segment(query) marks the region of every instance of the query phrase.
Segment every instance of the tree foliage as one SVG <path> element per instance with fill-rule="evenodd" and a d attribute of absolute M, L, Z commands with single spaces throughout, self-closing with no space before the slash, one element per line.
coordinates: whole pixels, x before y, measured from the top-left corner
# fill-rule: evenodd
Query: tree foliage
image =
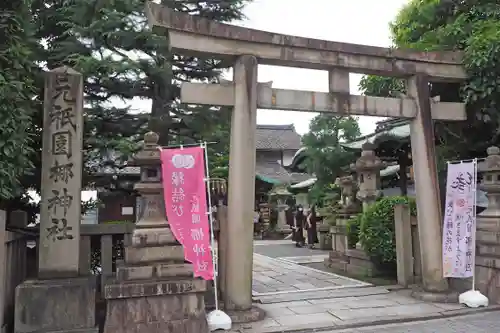
<path fill-rule="evenodd" d="M 366 253 L 378 264 L 396 264 L 396 245 L 394 221 L 394 206 L 398 204 L 404 204 L 409 205 L 410 211 L 414 217 L 416 214 L 416 205 L 415 200 L 400 196 L 386 197 L 381 199 L 371 206 L 366 211 L 361 214 L 361 218 L 359 226 L 359 239 Z"/>
<path fill-rule="evenodd" d="M 312 198 L 313 202 L 317 202 L 322 193 L 324 193 L 340 174 L 342 169 L 354 161 L 355 155 L 350 151 L 345 150 L 341 145 L 341 142 L 350 141 L 354 139 L 360 135 L 360 131 L 356 117 L 334 116 L 327 114 L 320 114 L 311 121 L 309 132 L 303 136 L 302 140 L 304 145 L 307 149 L 308 158 L 306 164 L 308 172 L 316 175 L 317 181 L 311 191 Z"/>
<path fill-rule="evenodd" d="M 85 102 L 84 117 L 84 187 L 92 180 L 89 175 L 106 165 L 121 168 L 136 149 L 144 133 L 151 129 L 159 132 L 162 145 L 199 142 L 203 140 L 218 142 L 209 146 L 210 159 L 214 163 L 223 164 L 228 150 L 229 110 L 214 108 L 182 105 L 179 100 L 179 82 L 195 80 L 205 82 L 217 81 L 221 70 L 229 65 L 213 59 L 189 57 L 170 54 L 167 36 L 156 34 L 148 27 L 144 13 L 144 0 L 37 0 L 18 2 L 8 1 L 3 4 L 0 24 L 3 34 L 0 63 L 2 70 L 0 77 L 0 117 L 2 128 L 0 135 L 0 199 L 11 199 L 11 208 L 19 203 L 20 196 L 27 188 L 40 189 L 41 145 L 43 71 L 65 65 L 72 67 L 83 74 Z M 177 11 L 221 21 L 229 21 L 242 18 L 242 9 L 247 0 L 203 1 L 179 0 L 163 0 L 162 3 Z M 130 106 L 134 98 L 152 102 L 151 110 L 133 110 Z"/>
<path fill-rule="evenodd" d="M 37 69 L 34 64 L 33 48 L 36 44 L 33 38 L 33 28 L 30 21 L 29 1 L 3 1 L 0 5 L 0 30 L 3 37 L 0 42 L 0 200 L 10 199 L 13 195 L 20 195 L 22 191 L 21 177 L 32 170 L 33 164 L 31 160 L 35 151 L 32 146 L 34 134 L 32 124 L 32 119 L 36 109 L 36 103 L 32 100 L 36 94 L 36 75 Z"/>
<path fill-rule="evenodd" d="M 459 123 L 436 122 L 436 135 L 441 142 L 440 151 L 446 158 L 467 158 L 483 155 L 487 147 L 499 143 L 500 131 L 500 119 L 498 112 L 500 100 L 500 5 L 495 0 L 476 0 L 472 1 L 450 0 L 411 0 L 400 12 L 390 27 L 394 47 L 415 49 L 421 51 L 460 50 L 464 52 L 464 65 L 469 78 L 461 87 L 452 84 L 434 83 L 431 88 L 432 94 L 441 96 L 441 101 L 464 101 L 467 105 L 468 121 Z M 366 76 L 361 80 L 360 88 L 368 95 L 399 97 L 405 91 L 403 82 L 399 80 L 374 76 Z"/>

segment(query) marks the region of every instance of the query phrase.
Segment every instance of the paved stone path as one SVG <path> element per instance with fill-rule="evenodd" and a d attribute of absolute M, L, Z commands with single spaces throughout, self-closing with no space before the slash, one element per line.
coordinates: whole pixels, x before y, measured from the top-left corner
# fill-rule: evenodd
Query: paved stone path
<path fill-rule="evenodd" d="M 275 258 L 288 257 L 304 257 L 320 255 L 328 255 L 329 251 L 322 250 L 318 249 L 308 249 L 307 247 L 301 248 L 297 248 L 292 241 L 288 240 L 279 240 L 275 241 L 265 240 L 261 240 L 259 241 L 254 241 L 254 252 L 259 254 Z"/>
<path fill-rule="evenodd" d="M 378 326 L 367 327 L 355 329 L 339 330 L 330 331 L 324 333 L 411 333 L 494 333 L 498 332 L 500 324 L 500 312 L 493 312 L 449 318 L 450 319 L 439 319 L 422 322 L 415 322 L 403 324 L 397 324 Z"/>
<path fill-rule="evenodd" d="M 285 294 L 288 292 L 302 292 L 320 290 L 336 289 L 340 288 L 369 286 L 370 284 L 335 274 L 321 271 L 296 264 L 290 261 L 284 261 L 254 253 L 253 274 L 253 296 L 268 296 Z"/>
<path fill-rule="evenodd" d="M 412 298 L 403 291 L 368 296 L 335 298 L 297 301 L 268 304 L 255 304 L 266 311 L 267 317 L 262 321 L 248 324 L 234 325 L 233 332 L 246 333 L 273 333 L 291 331 L 306 332 L 316 330 L 326 331 L 355 326 L 367 327 L 376 323 L 401 322 L 441 318 L 452 315 L 464 315 L 471 311 L 477 311 L 473 309 L 467 309 L 458 304 L 425 303 Z M 391 333 L 414 332 L 455 332 L 453 331 L 422 331 L 414 330 L 408 331 L 395 329 L 391 330 L 376 330 L 372 328 L 360 332 L 382 332 Z M 469 330 L 468 333 L 491 332 L 483 331 Z M 348 330 L 344 332 L 358 332 L 354 330 Z"/>
<path fill-rule="evenodd" d="M 401 329 L 401 325 L 391 330 L 376 326 L 362 330 L 340 330 L 350 325 L 371 325 L 375 323 L 402 322 L 412 320 L 436 319 L 452 315 L 465 315 L 472 311 L 458 304 L 447 304 L 425 303 L 410 297 L 408 290 L 392 291 L 360 281 L 296 264 L 307 259 L 301 257 L 324 255 L 316 250 L 295 248 L 289 241 L 255 241 L 253 293 L 255 305 L 265 310 L 267 314 L 266 320 L 249 324 L 234 325 L 232 332 L 251 333 L 265 333 L 290 331 L 305 332 L 317 329 L 325 331 L 337 328 L 337 332 L 383 332 L 387 333 L 416 332 L 426 333 L 431 332 L 471 332 L 478 333 L 499 331 L 498 329 L 491 331 L 488 323 L 477 327 L 471 326 L 466 330 L 445 330 L 455 319 L 450 319 L 439 322 L 436 330 L 430 325 L 410 326 L 407 330 Z M 459 323 L 450 327 L 463 327 Z M 493 319 L 488 313 L 487 318 Z"/>

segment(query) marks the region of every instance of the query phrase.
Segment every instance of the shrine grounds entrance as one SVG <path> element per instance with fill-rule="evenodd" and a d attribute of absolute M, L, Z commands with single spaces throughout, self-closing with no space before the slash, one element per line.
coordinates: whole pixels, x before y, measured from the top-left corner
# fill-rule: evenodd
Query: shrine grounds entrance
<path fill-rule="evenodd" d="M 232 61 L 234 76 L 233 82 L 221 84 L 183 83 L 181 89 L 181 103 L 233 106 L 231 128 L 230 164 L 228 202 L 227 246 L 221 274 L 225 275 L 224 300 L 226 307 L 244 310 L 252 307 L 252 224 L 247 222 L 252 220 L 255 185 L 255 133 L 257 108 L 338 114 L 386 117 L 411 119 L 411 142 L 417 198 L 419 239 L 420 247 L 426 249 L 422 254 L 422 279 L 424 290 L 431 292 L 442 292 L 448 289 L 447 281 L 442 277 L 441 238 L 441 219 L 434 143 L 433 120 L 461 121 L 466 119 L 464 104 L 431 101 L 429 87 L 430 82 L 455 82 L 464 80 L 466 76 L 461 63 L 461 54 L 454 52 L 425 53 L 319 40 L 272 33 L 219 23 L 198 17 L 174 12 L 168 8 L 148 1 L 145 9 L 152 29 L 167 35 L 173 52 L 196 56 L 201 55 Z M 274 89 L 270 83 L 257 83 L 257 64 L 297 67 L 329 71 L 329 93 Z M 407 83 L 408 96 L 401 98 L 386 98 L 351 95 L 349 91 L 349 73 L 372 74 L 403 78 Z"/>

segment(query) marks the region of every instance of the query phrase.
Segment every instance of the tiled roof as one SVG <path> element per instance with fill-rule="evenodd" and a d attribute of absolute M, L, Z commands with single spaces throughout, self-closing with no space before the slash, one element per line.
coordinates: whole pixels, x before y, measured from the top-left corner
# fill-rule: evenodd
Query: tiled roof
<path fill-rule="evenodd" d="M 267 150 L 279 150 L 283 149 L 290 150 L 297 150 L 301 148 L 301 139 L 300 135 L 296 132 L 293 125 L 257 125 L 256 132 L 256 149 Z"/>
<path fill-rule="evenodd" d="M 301 148 L 301 137 L 295 130 L 294 125 L 257 125 L 256 132 L 256 150 L 297 150 Z M 140 172 L 138 167 L 125 166 L 124 168 L 118 169 L 110 167 L 101 167 L 103 168 L 96 167 L 100 170 L 96 174 L 139 174 Z M 283 167 L 276 162 L 277 167 L 272 165 L 272 168 L 278 168 L 275 174 L 284 173 L 286 179 L 291 180 L 290 175 Z M 113 160 L 117 158 L 115 152 L 110 152 L 110 156 L 105 157 L 104 160 L 109 159 Z M 273 178 L 277 176 L 270 176 Z M 293 181 L 296 177 L 295 175 Z"/>
<path fill-rule="evenodd" d="M 280 183 L 287 183 L 292 184 L 300 182 L 306 179 L 310 178 L 310 175 L 298 173 L 291 173 L 284 169 L 278 162 L 266 161 L 257 161 L 256 166 L 256 175 L 262 176 L 276 181 Z"/>

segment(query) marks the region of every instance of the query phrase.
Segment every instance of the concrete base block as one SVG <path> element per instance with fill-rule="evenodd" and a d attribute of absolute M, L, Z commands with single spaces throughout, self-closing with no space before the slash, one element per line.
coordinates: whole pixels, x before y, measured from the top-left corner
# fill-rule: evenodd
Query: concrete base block
<path fill-rule="evenodd" d="M 225 312 L 229 315 L 231 319 L 233 324 L 254 322 L 262 320 L 266 317 L 265 311 L 255 306 L 247 310 L 226 310 Z"/>
<path fill-rule="evenodd" d="M 106 320 L 103 333 L 208 333 L 208 327 L 206 317 L 204 299 L 204 294 L 206 290 L 205 281 L 201 280 L 170 281 L 135 283 L 124 283 L 106 286 L 106 297 L 107 301 Z"/>
<path fill-rule="evenodd" d="M 323 250 L 327 250 L 332 249 L 332 238 L 328 232 L 324 232 L 320 231 L 319 234 L 319 248 Z"/>
<path fill-rule="evenodd" d="M 29 280 L 16 287 L 16 302 L 15 306 L 14 333 L 57 332 L 85 333 L 88 332 L 97 333 L 98 329 L 95 320 L 95 303 L 96 287 L 94 278 L 75 278 L 71 279 L 37 280 Z"/>
<path fill-rule="evenodd" d="M 412 297 L 426 302 L 439 303 L 458 303 L 458 296 L 459 296 L 458 292 L 454 291 L 436 292 L 432 292 L 424 290 L 421 286 L 415 286 L 412 291 L 411 295 Z"/>

